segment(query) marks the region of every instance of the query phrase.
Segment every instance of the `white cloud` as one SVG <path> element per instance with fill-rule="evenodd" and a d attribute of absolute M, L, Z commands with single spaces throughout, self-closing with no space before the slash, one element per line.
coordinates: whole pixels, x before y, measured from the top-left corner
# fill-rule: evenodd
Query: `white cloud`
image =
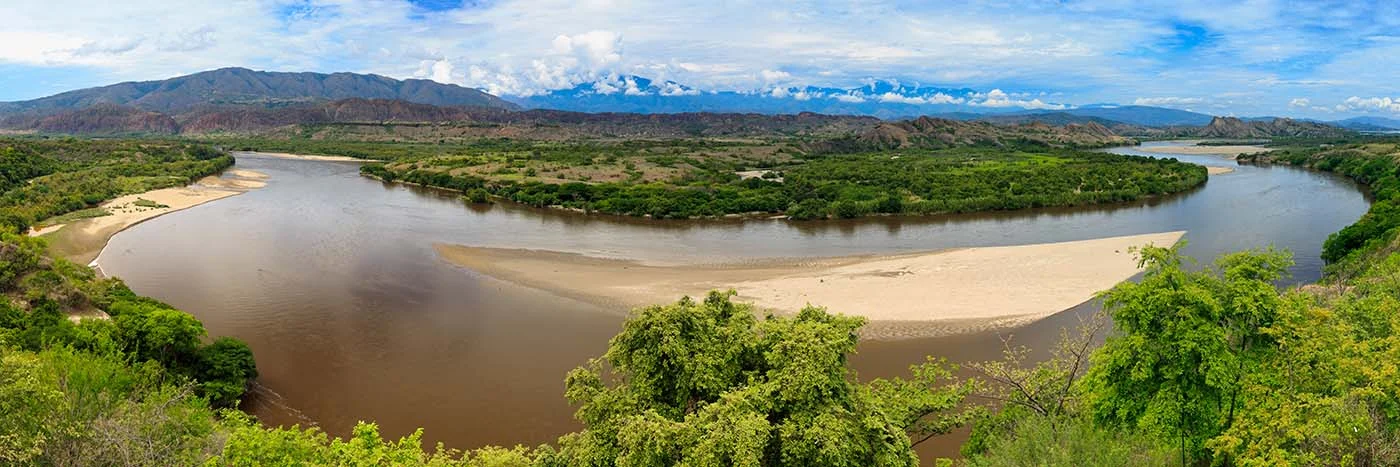
<path fill-rule="evenodd" d="M 659 94 L 663 96 L 674 96 L 699 95 L 701 91 L 694 89 L 688 89 L 676 83 L 667 81 L 660 86 Z"/>
<path fill-rule="evenodd" d="M 760 72 L 760 76 L 765 83 L 772 83 L 785 82 L 791 79 L 792 75 L 786 72 L 778 70 L 771 70 L 765 69 Z"/>
<path fill-rule="evenodd" d="M 447 60 L 425 60 L 420 63 L 420 67 L 418 71 L 414 73 L 414 78 L 422 78 L 429 79 L 436 82 L 447 84 L 457 84 L 458 82 L 454 77 L 454 66 Z"/>
<path fill-rule="evenodd" d="M 929 101 L 921 97 L 913 96 L 905 96 L 891 92 L 880 95 L 877 98 L 880 102 L 889 103 L 920 104 L 925 104 Z"/>
<path fill-rule="evenodd" d="M 855 95 L 842 94 L 835 96 L 835 99 L 841 102 L 850 103 L 860 103 L 865 102 L 865 98 L 861 96 Z"/>
<path fill-rule="evenodd" d="M 1206 102 L 1203 98 L 1195 97 L 1156 97 L 1138 98 L 1133 101 L 1133 105 L 1148 106 L 1167 106 L 1165 107 L 1179 106 L 1198 105 Z"/>
<path fill-rule="evenodd" d="M 172 9 L 169 0 L 8 0 L 0 1 L 0 65 L 49 68 L 80 67 L 93 72 L 95 81 L 156 79 L 228 65 L 283 71 L 370 72 L 396 77 L 416 76 L 485 88 L 491 93 L 528 95 L 626 73 L 679 82 L 705 90 L 772 90 L 781 85 L 793 99 L 821 97 L 799 94 L 793 86 L 853 87 L 869 75 L 961 87 L 1066 91 L 1052 99 L 1067 102 L 1128 102 L 1140 96 L 1206 96 L 1238 113 L 1317 112 L 1319 105 L 1293 106 L 1282 95 L 1335 104 L 1353 96 L 1389 96 L 1394 102 L 1393 77 L 1400 75 L 1400 2 L 1283 2 L 1254 0 L 1231 5 L 1195 0 L 1040 2 L 1029 0 L 960 4 L 882 0 L 854 2 L 750 3 L 735 9 L 702 2 L 598 0 L 496 0 L 470 3 L 458 10 L 427 13 L 402 0 L 187 0 Z M 1211 39 L 1197 50 L 1167 53 L 1160 43 L 1173 39 L 1177 22 L 1205 27 Z M 1050 97 L 1005 94 L 971 100 L 984 107 L 1064 107 L 1042 101 Z M 1347 112 L 1380 111 L 1380 106 L 1359 97 L 1363 102 L 1340 105 Z M 1226 102 L 1218 93 L 1268 91 Z M 931 103 L 957 97 L 920 96 Z"/>
<path fill-rule="evenodd" d="M 557 35 L 552 42 L 554 54 L 582 59 L 584 65 L 596 68 L 613 64 L 622 60 L 622 36 L 615 32 L 603 30 L 595 30 L 574 35 Z"/>
<path fill-rule="evenodd" d="M 1289 107 L 1294 108 L 1307 108 L 1311 106 L 1311 101 L 1307 98 L 1294 98 L 1289 101 Z"/>
<path fill-rule="evenodd" d="M 1400 113 L 1400 97 L 1395 98 L 1387 97 L 1379 97 L 1363 98 L 1356 96 L 1351 96 L 1342 103 L 1336 106 L 1336 110 L 1341 111 L 1352 111 L 1371 112 L 1375 111 Z"/>
<path fill-rule="evenodd" d="M 913 104 L 919 105 L 928 104 L 964 104 L 966 100 L 958 97 L 954 97 L 944 93 L 936 93 L 932 96 L 927 97 L 911 96 L 906 96 L 891 92 L 878 96 L 879 102 Z"/>
<path fill-rule="evenodd" d="M 1014 99 L 1008 94 L 1000 89 L 994 89 L 986 93 L 978 93 L 973 96 L 974 100 L 968 102 L 969 105 L 997 108 L 1017 107 L 1029 109 L 1044 110 L 1062 110 L 1070 108 L 1068 105 L 1046 103 L 1037 98 L 1029 100 Z"/>

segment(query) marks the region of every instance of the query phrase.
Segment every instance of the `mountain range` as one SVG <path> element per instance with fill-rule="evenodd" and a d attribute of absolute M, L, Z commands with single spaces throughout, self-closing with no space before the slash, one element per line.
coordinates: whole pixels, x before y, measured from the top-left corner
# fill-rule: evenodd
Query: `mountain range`
<path fill-rule="evenodd" d="M 1009 95 L 999 90 L 981 92 L 974 89 L 911 85 L 891 80 L 873 80 L 863 86 L 851 88 L 816 87 L 776 87 L 763 91 L 703 91 L 672 81 L 658 82 L 644 77 L 629 75 L 609 75 L 594 81 L 584 82 L 573 87 L 531 96 L 506 96 L 509 100 L 524 107 L 589 112 L 662 113 L 703 112 L 728 112 L 782 114 L 805 112 L 842 115 L 867 115 L 889 120 L 912 119 L 921 116 L 934 116 L 947 119 L 1016 122 L 1059 119 L 1069 123 L 1087 123 L 1098 118 L 1098 123 L 1109 121 L 1146 126 L 1191 125 L 1208 125 L 1212 119 L 1211 115 L 1170 108 L 1100 104 L 1074 107 L 1043 101 L 1042 97 Z"/>
<path fill-rule="evenodd" d="M 255 71 L 243 68 L 224 68 L 159 81 L 127 82 L 106 86 L 72 91 L 28 101 L 0 103 L 0 113 L 32 112 L 40 113 L 89 107 L 100 104 L 113 104 L 169 114 L 185 112 L 198 107 L 233 105 L 282 106 L 321 101 L 355 98 L 401 100 L 407 102 L 440 106 L 474 106 L 513 109 L 517 106 L 480 90 L 419 79 L 398 80 L 377 75 L 348 73 L 292 73 Z"/>
<path fill-rule="evenodd" d="M 703 91 L 672 81 L 659 82 L 637 76 L 617 75 L 541 95 L 503 99 L 480 90 L 416 79 L 398 80 L 377 75 L 263 72 L 239 68 L 224 68 L 160 81 L 130 82 L 69 92 L 28 101 L 0 103 L 0 128 L 59 133 L 106 134 L 122 133 L 191 134 L 215 132 L 259 132 L 292 125 L 345 123 L 472 122 L 553 137 L 538 129 L 557 122 L 571 129 L 559 134 L 577 136 L 714 135 L 768 135 L 831 133 L 842 129 L 853 135 L 872 130 L 882 121 L 913 121 L 926 116 L 940 121 L 978 121 L 1001 125 L 1048 124 L 1137 136 L 1265 137 L 1333 134 L 1342 127 L 1360 131 L 1400 130 L 1400 121 L 1362 116 L 1328 125 L 1284 119 L 1218 119 L 1210 115 L 1168 108 L 1103 104 L 1067 108 L 1027 96 L 969 89 L 913 85 L 877 80 L 855 88 L 805 87 L 774 88 L 764 92 Z M 511 131 L 466 131 L 510 137 Z M 887 137 L 900 132 L 886 127 Z"/>

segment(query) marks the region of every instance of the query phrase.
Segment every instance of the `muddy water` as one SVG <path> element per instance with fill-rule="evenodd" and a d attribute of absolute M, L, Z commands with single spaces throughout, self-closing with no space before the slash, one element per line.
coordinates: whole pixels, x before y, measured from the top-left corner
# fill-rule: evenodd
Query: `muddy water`
<path fill-rule="evenodd" d="M 1178 230 L 1187 230 L 1187 253 L 1206 259 L 1222 252 L 1271 244 L 1296 252 L 1295 281 L 1312 281 L 1320 275 L 1319 247 L 1327 235 L 1356 220 L 1368 205 L 1360 187 L 1339 177 L 1285 167 L 1241 166 L 1186 194 L 1125 206 L 957 216 L 804 223 L 777 221 L 719 222 L 657 222 L 579 215 L 499 205 L 487 208 L 464 205 L 450 194 L 385 184 L 358 176 L 357 164 L 284 160 L 240 154 L 237 167 L 270 174 L 267 188 L 154 219 L 115 236 L 98 260 L 105 272 L 124 278 L 136 291 L 165 300 L 198 316 L 214 335 L 234 335 L 249 342 L 257 355 L 261 386 L 245 407 L 270 424 L 317 423 L 336 435 L 346 433 L 356 420 L 375 420 L 388 435 L 400 436 L 424 426 L 427 440 L 461 448 L 492 444 L 538 444 L 576 428 L 562 394 L 564 372 L 601 353 L 622 322 L 620 313 L 488 278 L 441 262 L 430 246 L 435 243 L 546 249 L 643 259 L 659 263 L 902 252 L 957 247 L 1026 244 Z M 1004 334 L 1033 347 L 1047 346 L 1074 317 L 1073 311 L 1002 333 L 863 343 L 852 364 L 862 377 L 893 376 L 930 354 L 961 361 L 995 358 Z M 919 450 L 925 456 L 955 454 L 956 439 L 930 442 Z M 1192 162 L 1235 167 L 1235 162 L 1210 156 L 1175 156 Z"/>

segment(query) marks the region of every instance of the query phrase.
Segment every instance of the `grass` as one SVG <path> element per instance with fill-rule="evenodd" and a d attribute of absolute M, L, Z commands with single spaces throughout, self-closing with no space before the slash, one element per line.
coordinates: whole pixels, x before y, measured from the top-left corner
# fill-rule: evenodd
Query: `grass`
<path fill-rule="evenodd" d="M 84 219 L 108 216 L 112 214 L 104 208 L 96 207 L 71 212 L 48 219 L 44 222 L 44 226 L 70 223 L 75 221 Z"/>
<path fill-rule="evenodd" d="M 133 202 L 135 206 L 147 208 L 167 208 L 170 206 L 154 202 L 156 201 L 147 200 L 143 198 L 139 198 Z"/>

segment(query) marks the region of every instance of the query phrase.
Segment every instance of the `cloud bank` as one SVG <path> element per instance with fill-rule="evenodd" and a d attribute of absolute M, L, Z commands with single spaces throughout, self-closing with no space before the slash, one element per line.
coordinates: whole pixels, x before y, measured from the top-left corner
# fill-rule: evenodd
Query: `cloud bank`
<path fill-rule="evenodd" d="M 1111 102 L 1186 107 L 1235 114 L 1298 114 L 1395 112 L 1393 81 L 1400 69 L 1400 2 L 1250 0 L 1227 5 L 1212 1 L 1122 0 L 961 2 L 837 1 L 743 2 L 722 5 L 668 0 L 491 0 L 429 9 L 401 0 L 186 0 L 174 9 L 167 0 L 134 0 L 99 3 L 81 0 L 10 0 L 0 5 L 7 26 L 0 33 L 1 100 L 33 98 L 77 85 L 99 85 L 121 80 L 159 79 L 228 65 L 280 71 L 351 71 L 420 78 L 481 88 L 496 94 L 531 95 L 615 76 L 634 75 L 689 85 L 669 92 L 739 90 L 811 98 L 796 89 L 806 86 L 854 87 L 874 77 L 988 91 L 977 97 L 902 97 L 995 108 L 1018 107 L 1053 109 L 1068 105 Z M 873 95 L 847 99 L 877 100 L 898 98 Z"/>

